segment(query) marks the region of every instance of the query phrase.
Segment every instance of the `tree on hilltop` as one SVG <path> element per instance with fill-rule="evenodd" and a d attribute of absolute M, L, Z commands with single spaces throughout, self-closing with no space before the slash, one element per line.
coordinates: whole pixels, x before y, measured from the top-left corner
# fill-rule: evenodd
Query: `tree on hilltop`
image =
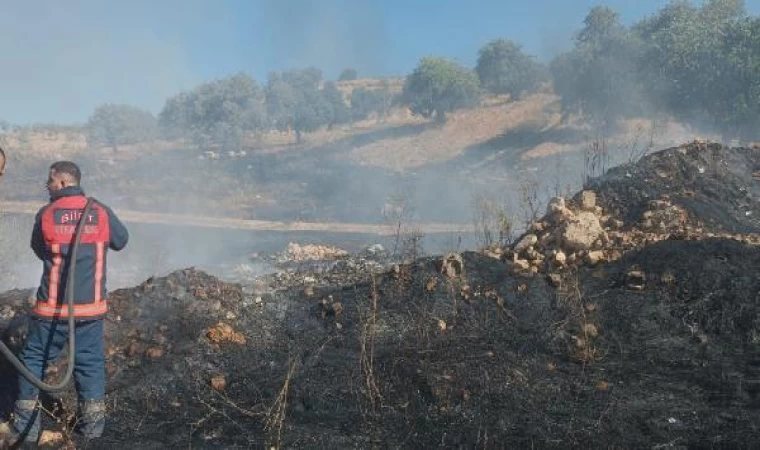
<path fill-rule="evenodd" d="M 439 57 L 423 57 L 415 69 L 406 79 L 403 89 L 403 97 L 405 104 L 409 106 L 412 113 L 428 118 L 433 117 L 440 122 L 444 122 L 448 113 L 463 108 L 472 107 L 478 103 L 480 96 L 479 80 L 473 71 L 464 67 L 453 61 Z"/>
<path fill-rule="evenodd" d="M 157 122 L 155 117 L 148 111 L 137 108 L 133 106 L 121 104 L 104 104 L 97 107 L 87 122 L 86 129 L 88 142 L 92 144 L 106 145 L 112 147 L 115 152 L 119 146 L 134 144 L 151 140 L 157 136 Z"/>
<path fill-rule="evenodd" d="M 488 43 L 480 49 L 475 70 L 483 87 L 492 93 L 499 95 L 508 94 L 513 98 L 525 91 L 532 92 L 537 88 L 543 77 L 540 65 L 530 56 L 524 53 L 519 45 L 511 41 L 503 39 L 498 39 Z"/>
<path fill-rule="evenodd" d="M 257 83 L 248 75 L 240 73 L 235 75 L 210 82 L 204 83 L 189 92 L 181 93 L 169 98 L 159 116 L 159 123 L 166 134 L 170 136 L 190 135 L 200 147 L 216 142 L 223 148 L 235 149 L 241 145 L 246 132 L 260 132 L 268 126 L 263 103 L 263 94 Z"/>

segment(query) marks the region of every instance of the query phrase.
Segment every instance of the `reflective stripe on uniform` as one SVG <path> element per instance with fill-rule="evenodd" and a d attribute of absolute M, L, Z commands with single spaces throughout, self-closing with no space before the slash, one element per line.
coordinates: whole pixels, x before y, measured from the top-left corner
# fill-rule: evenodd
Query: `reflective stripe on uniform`
<path fill-rule="evenodd" d="M 62 265 L 61 244 L 51 244 L 51 252 L 53 256 L 53 264 L 50 271 L 49 280 L 48 299 L 47 303 L 52 306 L 56 305 L 58 298 L 58 294 Z"/>
<path fill-rule="evenodd" d="M 96 256 L 94 301 L 97 303 L 101 301 L 102 293 L 102 285 L 103 273 L 104 257 L 105 247 L 103 242 L 96 242 Z"/>
<path fill-rule="evenodd" d="M 95 303 L 81 304 L 74 305 L 74 316 L 78 318 L 89 317 L 107 314 L 107 302 L 104 300 Z M 68 317 L 68 305 L 64 305 L 52 307 L 44 302 L 38 302 L 32 312 L 37 315 L 45 317 Z"/>

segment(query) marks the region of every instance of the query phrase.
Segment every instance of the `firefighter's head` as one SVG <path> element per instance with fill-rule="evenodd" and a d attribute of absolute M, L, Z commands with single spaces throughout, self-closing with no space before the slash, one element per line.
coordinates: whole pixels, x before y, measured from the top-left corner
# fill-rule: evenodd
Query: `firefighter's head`
<path fill-rule="evenodd" d="M 0 148 L 0 179 L 1 181 L 4 174 L 6 163 L 6 157 L 4 152 L 2 148 Z"/>
<path fill-rule="evenodd" d="M 59 161 L 51 165 L 46 188 L 51 194 L 67 187 L 74 186 L 79 186 L 81 179 L 81 172 L 79 168 L 75 163 L 68 161 Z"/>

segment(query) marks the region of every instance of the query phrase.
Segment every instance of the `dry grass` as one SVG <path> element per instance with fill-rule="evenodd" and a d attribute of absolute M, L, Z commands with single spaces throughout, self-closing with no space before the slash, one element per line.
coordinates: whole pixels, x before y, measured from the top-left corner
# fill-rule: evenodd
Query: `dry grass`
<path fill-rule="evenodd" d="M 485 106 L 477 109 L 460 111 L 450 115 L 444 125 L 439 127 L 431 127 L 416 135 L 382 140 L 357 148 L 348 154 L 349 158 L 361 164 L 381 167 L 394 170 L 401 170 L 418 167 L 431 163 L 446 161 L 461 155 L 468 147 L 484 142 L 531 122 L 550 120 L 547 116 L 550 106 L 556 102 L 556 97 L 548 94 L 535 94 L 523 100 L 508 103 L 498 102 L 491 106 Z"/>
<path fill-rule="evenodd" d="M 570 129 L 590 133 L 588 125 L 578 117 L 572 116 L 568 123 L 561 123 L 557 97 L 547 89 L 522 99 L 512 100 L 503 96 L 485 97 L 479 108 L 452 113 L 443 126 L 431 125 L 419 134 L 381 139 L 350 151 L 345 156 L 359 164 L 401 171 L 453 159 L 463 154 L 466 149 L 525 127 L 550 135 Z M 68 158 L 87 153 L 103 160 L 115 161 L 133 158 L 138 155 L 168 151 L 194 145 L 183 141 L 157 141 L 134 145 L 121 146 L 117 153 L 106 147 L 89 148 L 85 134 L 75 129 L 46 130 L 28 130 L 0 136 L 0 146 L 19 157 Z M 305 135 L 302 144 L 296 144 L 295 133 L 272 131 L 246 137 L 244 146 L 251 152 L 267 154 L 288 151 L 309 151 L 358 134 L 403 126 L 427 124 L 428 120 L 412 115 L 407 108 L 394 108 L 383 121 L 373 118 L 329 129 L 324 128 Z M 581 152 L 584 147 L 584 142 L 568 142 L 547 137 L 544 141 L 525 149 L 521 156 L 523 160 L 548 157 L 569 152 Z M 656 132 L 655 146 L 659 148 L 678 145 L 692 137 L 694 133 L 672 120 L 662 120 Z M 618 131 L 607 139 L 611 148 L 623 148 L 650 125 L 649 119 L 630 119 L 621 123 Z M 393 93 L 401 92 L 403 85 L 402 77 L 387 80 L 365 79 L 341 82 L 337 85 L 347 98 L 357 88 L 380 89 L 388 85 Z"/>
<path fill-rule="evenodd" d="M 72 131 L 32 131 L 27 130 L 19 132 L 0 136 L 0 146 L 4 149 L 13 157 L 14 154 L 20 154 L 25 157 L 30 156 L 57 158 L 79 154 L 87 150 L 87 142 L 83 133 Z"/>
<path fill-rule="evenodd" d="M 557 291 L 557 305 L 567 311 L 568 316 L 562 325 L 574 331 L 569 333 L 572 344 L 569 351 L 571 358 L 584 366 L 594 363 L 604 358 L 606 353 L 597 342 L 599 331 L 591 316 L 597 311 L 596 303 L 588 302 L 584 295 L 583 287 L 577 272 L 572 271 L 565 274 L 561 284 Z"/>
<path fill-rule="evenodd" d="M 667 119 L 653 124 L 650 119 L 640 119 L 622 120 L 616 133 L 606 137 L 607 144 L 613 152 L 622 153 L 619 159 L 626 159 L 632 145 L 639 146 L 645 145 L 647 140 L 651 139 L 654 147 L 663 148 L 677 146 L 693 138 L 693 133 L 680 123 Z M 567 153 L 582 152 L 587 145 L 586 141 L 576 142 L 560 142 L 548 140 L 526 150 L 521 156 L 521 160 L 526 160 L 549 157 Z M 588 141 L 595 131 L 576 116 L 567 124 L 560 124 L 555 116 L 542 131 L 559 131 L 573 129 L 589 136 Z"/>
<path fill-rule="evenodd" d="M 383 400 L 382 394 L 375 376 L 375 343 L 377 336 L 377 320 L 379 296 L 375 278 L 376 277 L 372 276 L 372 288 L 370 309 L 362 321 L 362 331 L 360 337 L 360 361 L 362 372 L 364 379 L 365 393 L 371 410 L 376 411 L 381 404 Z"/>
<path fill-rule="evenodd" d="M 288 406 L 290 385 L 297 367 L 297 362 L 293 361 L 290 365 L 281 389 L 275 401 L 269 410 L 266 416 L 265 430 L 272 433 L 272 448 L 278 449 L 282 447 L 282 434 Z"/>

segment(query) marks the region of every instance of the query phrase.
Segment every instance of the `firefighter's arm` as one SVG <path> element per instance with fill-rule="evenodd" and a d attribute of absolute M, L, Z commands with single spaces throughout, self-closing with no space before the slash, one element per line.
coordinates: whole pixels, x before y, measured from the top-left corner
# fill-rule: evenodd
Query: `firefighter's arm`
<path fill-rule="evenodd" d="M 45 245 L 42 230 L 41 210 L 36 216 L 31 238 L 31 247 L 37 257 L 42 260 L 44 259 Z"/>
<path fill-rule="evenodd" d="M 116 251 L 122 250 L 127 244 L 129 239 L 129 235 L 128 231 L 124 225 L 110 208 L 104 206 L 105 209 L 109 217 L 110 231 L 110 239 L 109 248 Z"/>

